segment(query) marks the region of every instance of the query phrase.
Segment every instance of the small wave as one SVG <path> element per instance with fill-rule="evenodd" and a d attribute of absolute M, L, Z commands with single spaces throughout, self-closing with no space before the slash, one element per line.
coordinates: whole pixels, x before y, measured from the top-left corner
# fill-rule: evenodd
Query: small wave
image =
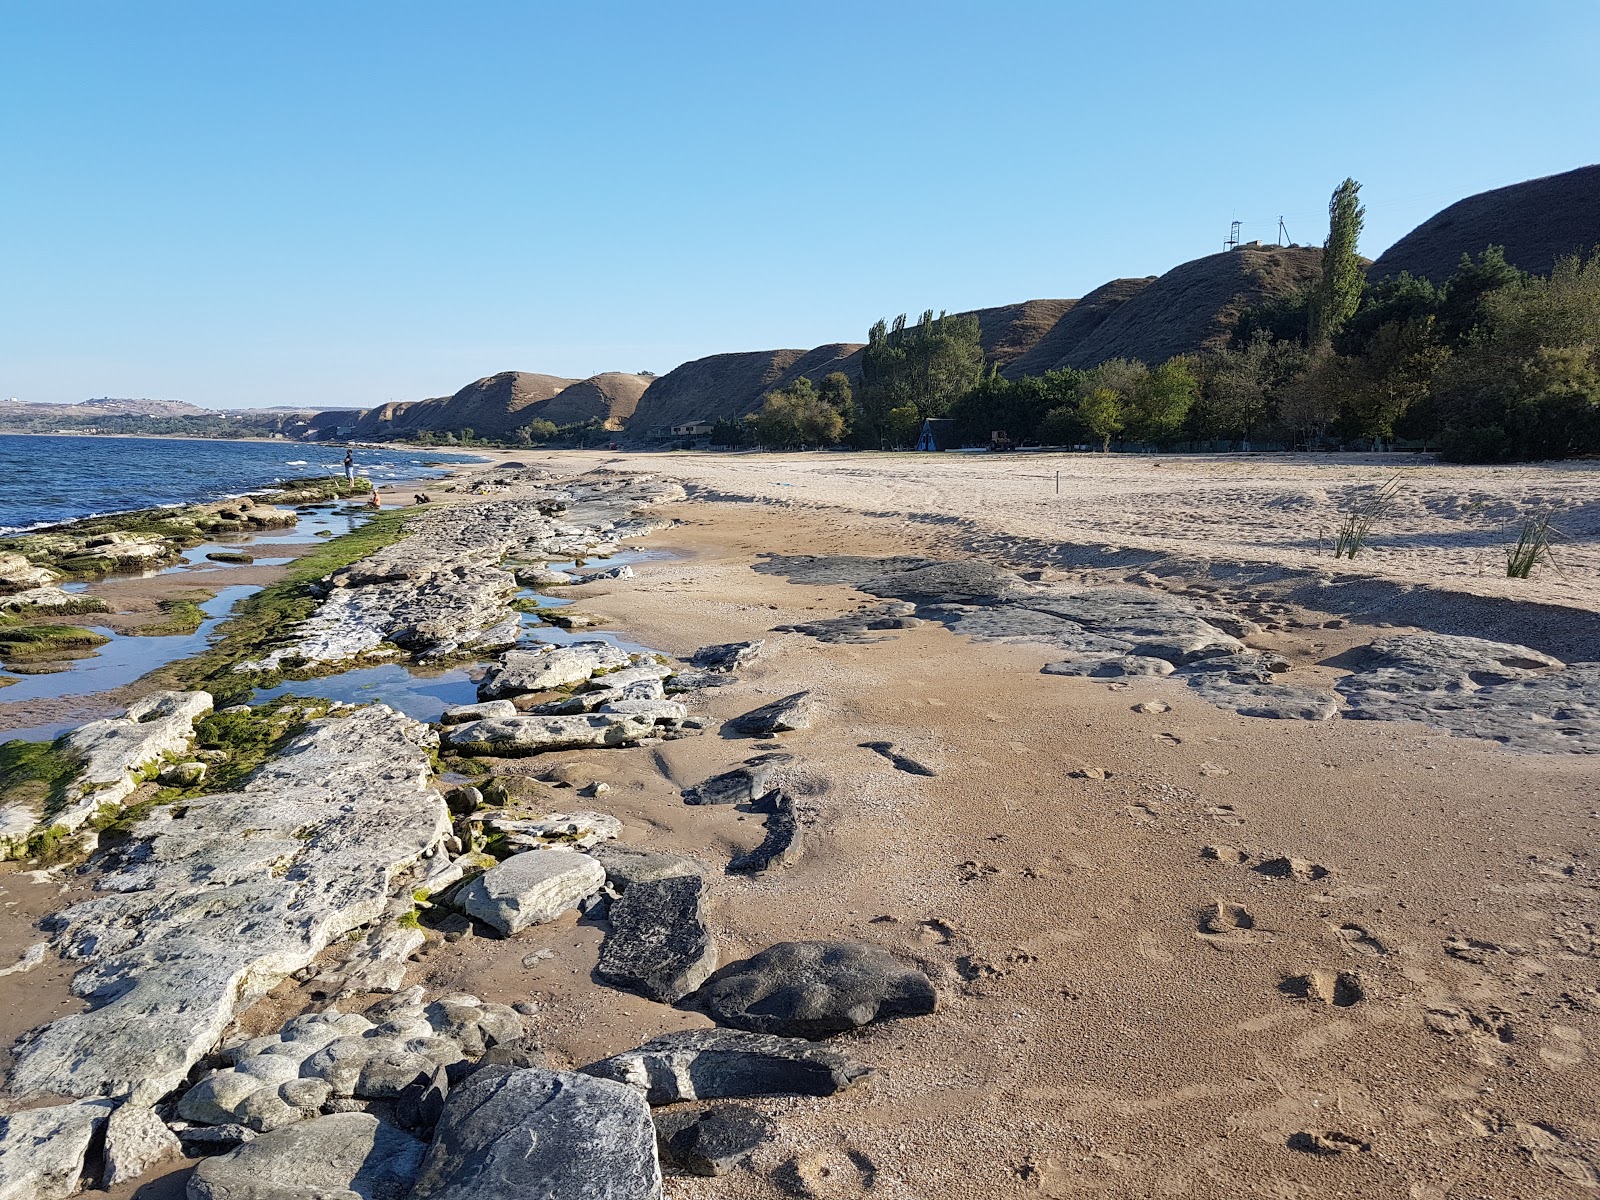
<path fill-rule="evenodd" d="M 305 466 L 309 465 L 308 460 L 290 460 L 285 463 L 286 466 Z"/>

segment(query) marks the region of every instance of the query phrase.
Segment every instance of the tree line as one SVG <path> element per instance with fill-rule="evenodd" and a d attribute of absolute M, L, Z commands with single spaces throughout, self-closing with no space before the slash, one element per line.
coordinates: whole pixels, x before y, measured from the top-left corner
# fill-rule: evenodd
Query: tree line
<path fill-rule="evenodd" d="M 1249 449 L 1257 440 L 1297 448 L 1374 447 L 1400 440 L 1458 461 L 1488 462 L 1600 453 L 1600 252 L 1562 258 L 1547 277 L 1520 272 L 1495 245 L 1463 258 L 1452 277 L 1441 285 L 1407 275 L 1368 280 L 1357 249 L 1365 217 L 1357 181 L 1345 179 L 1329 198 L 1330 229 L 1318 276 L 1297 291 L 1266 300 L 1240 314 L 1223 346 L 1153 365 L 1118 358 L 1086 370 L 1065 368 L 1011 382 L 985 361 L 976 317 L 926 311 L 917 323 L 878 321 L 869 332 L 857 384 L 838 371 L 816 382 L 804 377 L 766 395 L 759 411 L 743 419 L 716 422 L 714 444 L 785 449 L 849 444 L 864 450 L 913 446 L 926 418 L 948 418 L 956 444 L 985 445 L 1002 432 L 1011 444 L 1176 448 L 1226 445 Z"/>

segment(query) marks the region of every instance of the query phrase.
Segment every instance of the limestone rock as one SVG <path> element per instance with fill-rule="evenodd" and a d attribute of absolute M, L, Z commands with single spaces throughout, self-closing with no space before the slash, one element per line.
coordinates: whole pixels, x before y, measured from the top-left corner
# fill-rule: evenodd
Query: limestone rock
<path fill-rule="evenodd" d="M 0 1200 L 60 1200 L 79 1191 L 90 1145 L 104 1127 L 115 1103 L 99 1100 L 26 1110 L 0 1117 Z"/>
<path fill-rule="evenodd" d="M 801 1039 L 722 1029 L 680 1030 L 653 1038 L 639 1047 L 583 1068 L 583 1072 L 630 1085 L 643 1093 L 650 1104 L 661 1105 L 690 1101 L 788 1094 L 825 1096 L 844 1090 L 872 1071 L 835 1050 Z"/>
<path fill-rule="evenodd" d="M 654 1127 L 645 1101 L 633 1088 L 581 1074 L 492 1066 L 478 1070 L 451 1092 L 410 1200 L 660 1200 L 662 1189 Z"/>
<path fill-rule="evenodd" d="M 319 1117 L 260 1136 L 223 1156 L 204 1159 L 197 1166 L 187 1187 L 190 1200 L 404 1200 L 417 1176 L 426 1148 L 422 1142 L 366 1113 L 345 1113 Z"/>
<path fill-rule="evenodd" d="M 613 843 L 604 843 L 593 848 L 589 853 L 605 867 L 608 883 L 621 892 L 638 883 L 652 882 L 678 876 L 703 874 L 703 868 L 692 859 Z"/>
<path fill-rule="evenodd" d="M 568 716 L 521 715 L 509 718 L 482 720 L 449 727 L 443 738 L 449 746 L 461 752 L 508 757 L 526 756 L 556 750 L 622 746 L 652 735 L 655 729 L 654 718 L 622 714 L 588 714 Z"/>
<path fill-rule="evenodd" d="M 4 552 L 0 554 L 0 594 L 10 594 L 48 586 L 58 577 L 55 572 L 47 568 L 34 565 L 21 553 Z"/>
<path fill-rule="evenodd" d="M 688 660 L 691 665 L 702 670 L 724 673 L 731 673 L 743 667 L 760 656 L 765 646 L 765 640 L 748 641 L 706 646 L 694 652 Z"/>
<path fill-rule="evenodd" d="M 594 893 L 605 883 L 605 869 L 592 857 L 572 850 L 538 849 L 514 855 L 465 885 L 456 902 L 466 912 L 509 936 L 531 925 L 547 923 Z"/>
<path fill-rule="evenodd" d="M 678 874 L 650 881 L 631 883 L 609 907 L 610 927 L 595 972 L 610 983 L 635 990 L 662 1003 L 674 1003 L 703 984 L 715 968 L 718 956 L 716 944 L 702 914 L 707 882 L 697 874 Z"/>
<path fill-rule="evenodd" d="M 449 836 L 449 813 L 432 787 L 428 729 L 380 704 L 314 722 L 236 790 L 157 809 L 135 827 L 117 866 L 97 879 L 99 894 L 48 919 L 56 950 L 84 964 L 71 987 L 92 1005 L 29 1034 L 20 1045 L 10 1084 L 16 1094 L 127 1095 L 136 1103 L 151 1104 L 184 1082 L 192 1066 L 218 1042 L 236 1012 L 309 963 L 332 941 L 383 916 L 400 877 Z"/>
<path fill-rule="evenodd" d="M 772 1139 L 778 1127 L 773 1120 L 757 1110 L 743 1106 L 720 1105 L 701 1111 L 672 1110 L 655 1116 L 658 1146 L 663 1161 L 696 1175 L 717 1176 L 725 1174 L 747 1160 L 761 1144 Z"/>
<path fill-rule="evenodd" d="M 716 973 L 696 996 L 705 1010 L 717 1023 L 755 1032 L 790 1037 L 820 1038 L 888 1018 L 924 1015 L 935 1011 L 937 997 L 931 982 L 921 971 L 903 965 L 881 948 L 864 943 L 837 941 L 782 942 Z"/>
<path fill-rule="evenodd" d="M 60 753 L 83 764 L 66 791 L 67 808 L 51 819 L 51 824 L 74 830 L 90 818 L 102 804 L 118 805 L 139 786 L 145 771 L 158 765 L 164 756 L 188 751 L 193 736 L 193 723 L 213 709 L 210 693 L 163 691 L 146 696 L 131 705 L 124 716 L 91 722 L 63 736 L 59 745 Z"/>
<path fill-rule="evenodd" d="M 410 956 L 424 945 L 426 937 L 421 928 L 383 923 L 373 929 L 336 968 L 324 972 L 319 979 L 337 987 L 336 997 L 365 993 L 395 993 L 402 985 Z"/>
<path fill-rule="evenodd" d="M 785 697 L 744 714 L 729 723 L 734 732 L 756 737 L 764 737 L 779 733 L 810 728 L 820 714 L 820 704 L 809 691 L 801 691 Z"/>
<path fill-rule="evenodd" d="M 154 1166 L 182 1155 L 182 1145 L 152 1108 L 140 1105 L 124 1104 L 112 1113 L 108 1121 L 105 1138 L 105 1171 L 102 1183 L 107 1190 L 135 1180 Z"/>
<path fill-rule="evenodd" d="M 587 811 L 576 811 L 569 813 L 552 813 L 536 819 L 491 818 L 485 822 L 489 828 L 504 834 L 509 845 L 525 849 L 561 848 L 570 849 L 589 849 L 603 842 L 617 838 L 622 832 L 622 823 L 610 815 Z"/>
<path fill-rule="evenodd" d="M 478 686 L 480 700 L 492 700 L 558 688 L 586 682 L 597 673 L 630 666 L 631 658 L 628 653 L 606 642 L 591 641 L 562 646 L 549 646 L 536 649 L 516 649 L 508 651 L 487 671 Z"/>
<path fill-rule="evenodd" d="M 447 710 L 441 715 L 440 724 L 457 725 L 485 719 L 500 719 L 517 716 L 518 710 L 510 700 L 495 700 L 459 706 Z"/>

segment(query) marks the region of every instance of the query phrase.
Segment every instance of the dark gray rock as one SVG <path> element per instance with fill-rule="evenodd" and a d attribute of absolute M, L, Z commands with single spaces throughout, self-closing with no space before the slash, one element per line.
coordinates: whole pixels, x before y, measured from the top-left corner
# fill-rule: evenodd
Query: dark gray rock
<path fill-rule="evenodd" d="M 585 1073 L 633 1086 L 654 1106 L 689 1101 L 788 1094 L 826 1096 L 841 1091 L 872 1072 L 871 1068 L 833 1050 L 802 1039 L 723 1029 L 694 1029 L 663 1034 L 632 1050 L 582 1068 Z"/>
<path fill-rule="evenodd" d="M 784 792 L 770 794 L 763 802 L 767 812 L 764 840 L 754 849 L 734 856 L 729 862 L 726 869 L 729 873 L 760 873 L 771 869 L 790 865 L 800 857 L 802 845 L 799 835 L 799 823 L 793 799 Z"/>
<path fill-rule="evenodd" d="M 872 750 L 889 761 L 899 771 L 925 777 L 934 777 L 938 774 L 934 769 L 903 753 L 900 748 L 891 742 L 882 741 L 862 742 L 860 747 Z"/>
<path fill-rule="evenodd" d="M 882 948 L 864 943 L 837 941 L 782 942 L 714 974 L 697 995 L 698 1004 L 720 1025 L 789 1037 L 819 1038 L 889 1018 L 925 1015 L 936 1009 L 937 997 L 932 984 L 922 972 L 902 964 Z"/>
<path fill-rule="evenodd" d="M 405 1200 L 426 1151 L 422 1142 L 366 1113 L 340 1113 L 301 1122 L 259 1136 L 227 1154 L 202 1161 L 191 1176 L 186 1194 L 191 1200 Z"/>
<path fill-rule="evenodd" d="M 784 697 L 733 719 L 729 724 L 732 731 L 753 737 L 767 737 L 778 733 L 807 729 L 813 724 L 820 712 L 820 705 L 809 691 L 801 691 Z"/>
<path fill-rule="evenodd" d="M 781 770 L 795 762 L 793 755 L 779 752 L 760 755 L 750 759 L 740 766 L 714 776 L 683 792 L 684 803 L 694 805 L 717 805 L 749 803 L 759 800 L 777 787 L 777 778 Z"/>
<path fill-rule="evenodd" d="M 661 1183 L 654 1129 L 645 1099 L 633 1088 L 588 1075 L 494 1066 L 480 1069 L 452 1091 L 409 1200 L 661 1200 Z"/>
<path fill-rule="evenodd" d="M 904 601 L 889 601 L 837 617 L 774 627 L 776 632 L 798 632 L 828 644 L 871 644 L 888 640 L 887 631 L 910 629 L 924 623 L 913 615 L 916 606 Z"/>
<path fill-rule="evenodd" d="M 706 646 L 696 651 L 688 660 L 691 666 L 702 670 L 721 673 L 730 673 L 748 664 L 760 655 L 765 645 L 763 640 L 750 641 Z"/>
<path fill-rule="evenodd" d="M 595 972 L 607 981 L 669 1005 L 696 990 L 716 967 L 718 951 L 702 912 L 707 882 L 697 874 L 681 874 L 629 885 L 609 907 L 610 927 Z"/>
<path fill-rule="evenodd" d="M 776 1123 L 760 1111 L 743 1106 L 721 1105 L 701 1111 L 676 1110 L 658 1114 L 655 1119 L 659 1151 L 664 1162 L 696 1175 L 719 1176 L 727 1173 L 748 1159 L 761 1144 L 771 1139 L 776 1131 Z"/>
<path fill-rule="evenodd" d="M 592 848 L 588 853 L 605 867 L 607 883 L 621 892 L 637 883 L 650 882 L 676 876 L 703 874 L 702 866 L 691 859 L 614 843 L 603 843 Z"/>

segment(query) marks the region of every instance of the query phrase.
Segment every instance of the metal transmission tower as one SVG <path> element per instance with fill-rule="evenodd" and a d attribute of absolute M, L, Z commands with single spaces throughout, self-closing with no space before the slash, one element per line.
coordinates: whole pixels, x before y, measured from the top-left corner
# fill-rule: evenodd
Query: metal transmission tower
<path fill-rule="evenodd" d="M 1241 223 L 1238 219 L 1231 222 L 1230 234 L 1225 242 L 1225 251 L 1230 251 L 1235 249 L 1240 245 Z"/>

